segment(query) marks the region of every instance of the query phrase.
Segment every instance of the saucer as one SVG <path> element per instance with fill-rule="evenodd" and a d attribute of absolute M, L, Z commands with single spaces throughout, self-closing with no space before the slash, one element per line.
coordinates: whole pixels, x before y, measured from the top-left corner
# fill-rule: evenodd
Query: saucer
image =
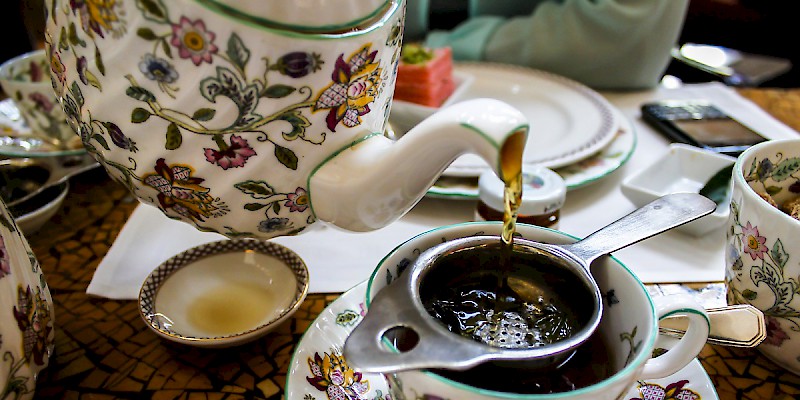
<path fill-rule="evenodd" d="M 564 179 L 568 190 L 577 189 L 598 181 L 608 176 L 613 172 L 620 168 L 629 160 L 635 149 L 637 141 L 636 133 L 632 123 L 617 111 L 620 127 L 612 139 L 611 143 L 595 154 L 578 162 L 554 170 Z M 478 198 L 478 182 L 477 177 L 445 176 L 439 178 L 427 193 L 428 197 L 437 198 L 473 200 Z"/>
<path fill-rule="evenodd" d="M 293 400 L 335 398 L 386 400 L 389 395 L 388 385 L 382 374 L 357 373 L 350 368 L 341 354 L 345 340 L 366 312 L 364 308 L 365 293 L 367 285 L 366 281 L 352 288 L 323 310 L 303 336 L 295 349 L 287 375 L 284 399 Z M 719 400 L 712 382 L 699 361 L 695 359 L 680 371 L 666 378 L 638 382 L 621 398 L 635 400 L 657 400 L 666 399 L 665 392 L 671 389 L 677 390 L 672 398 L 681 398 L 699 400 Z M 675 341 L 661 336 L 657 345 L 667 346 Z"/>
<path fill-rule="evenodd" d="M 614 108 L 602 95 L 587 86 L 562 76 L 539 70 L 518 66 L 489 63 L 455 63 L 454 73 L 474 75 L 474 79 L 467 88 L 453 99 L 453 103 L 476 98 L 494 98 L 505 102 L 518 109 L 529 119 L 531 126 L 523 159 L 524 165 L 535 165 L 553 169 L 569 165 L 595 154 L 611 142 L 620 125 L 619 117 Z M 473 154 L 466 154 L 455 160 L 443 173 L 449 176 L 478 176 L 489 167 L 483 159 Z"/>
<path fill-rule="evenodd" d="M 61 149 L 32 134 L 31 130 L 22 118 L 19 110 L 12 99 L 8 98 L 0 101 L 0 157 L 11 158 L 23 157 L 34 158 L 38 157 L 69 156 L 82 155 L 87 153 L 81 144 L 79 136 L 75 135 L 75 148 L 65 149 Z"/>
<path fill-rule="evenodd" d="M 158 266 L 143 283 L 139 296 L 140 314 L 148 327 L 161 337 L 180 343 L 203 347 L 225 347 L 247 343 L 264 335 L 292 315 L 306 297 L 308 290 L 308 270 L 302 259 L 290 249 L 272 242 L 247 239 L 231 239 L 204 244 L 179 253 Z"/>

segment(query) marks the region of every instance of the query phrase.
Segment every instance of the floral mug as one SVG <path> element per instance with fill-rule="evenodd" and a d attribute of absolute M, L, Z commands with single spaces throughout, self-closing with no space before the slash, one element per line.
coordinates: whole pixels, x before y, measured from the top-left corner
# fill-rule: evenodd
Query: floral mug
<path fill-rule="evenodd" d="M 0 399 L 29 399 L 33 397 L 37 374 L 47 366 L 54 347 L 54 310 L 50 294 L 39 264 L 22 233 L 4 203 L 0 200 L 0 373 Z"/>
<path fill-rule="evenodd" d="M 282 21 L 271 21 L 273 6 L 304 8 L 306 2 L 159 0 L 118 0 L 111 2 L 85 2 L 48 0 L 46 40 L 56 94 L 85 148 L 96 157 L 108 172 L 142 201 L 159 208 L 166 216 L 187 222 L 204 231 L 215 231 L 230 237 L 270 237 L 297 233 L 319 219 L 353 231 L 377 230 L 400 217 L 418 201 L 450 162 L 465 152 L 477 153 L 498 171 L 500 150 L 508 137 L 527 133 L 527 119 L 518 111 L 499 101 L 486 99 L 459 104 L 442 111 L 394 142 L 388 124 L 404 25 L 405 0 L 378 1 L 318 0 L 319 12 L 282 14 Z M 333 8 L 358 11 L 367 21 L 351 29 L 327 32 L 292 30 L 293 25 L 320 23 Z M 311 22 L 286 21 L 296 14 L 313 18 Z"/>
<path fill-rule="evenodd" d="M 778 208 L 800 197 L 800 139 L 766 141 L 751 147 L 739 156 L 732 172 L 733 187 L 730 216 L 728 221 L 726 263 L 726 280 L 729 304 L 750 304 L 763 311 L 767 322 L 767 339 L 757 348 L 761 353 L 790 371 L 800 375 L 800 268 L 797 258 L 799 254 L 800 221 Z"/>

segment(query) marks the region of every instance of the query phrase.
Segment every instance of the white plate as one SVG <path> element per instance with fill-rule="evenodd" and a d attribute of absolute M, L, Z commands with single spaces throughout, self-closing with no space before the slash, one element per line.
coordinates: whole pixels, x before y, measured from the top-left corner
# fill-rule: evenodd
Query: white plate
<path fill-rule="evenodd" d="M 619 125 L 618 117 L 613 106 L 597 92 L 577 82 L 555 74 L 523 67 L 488 63 L 456 63 L 454 67 L 454 73 L 474 75 L 474 80 L 453 102 L 483 97 L 499 99 L 517 108 L 528 117 L 531 127 L 525 152 L 523 156 L 525 164 L 556 168 L 574 163 L 592 155 L 610 143 Z M 444 173 L 450 176 L 477 176 L 488 167 L 483 158 L 470 154 L 458 158 Z"/>
<path fill-rule="evenodd" d="M 637 140 L 634 128 L 628 119 L 619 114 L 620 128 L 613 137 L 611 143 L 595 154 L 576 163 L 559 168 L 554 169 L 565 181 L 568 191 L 588 185 L 608 176 L 626 163 L 635 150 Z M 477 177 L 464 177 L 442 176 L 427 192 L 427 197 L 438 198 L 472 200 L 478 198 L 478 186 Z"/>
<path fill-rule="evenodd" d="M 363 374 L 353 373 L 342 356 L 343 345 L 348 335 L 361 320 L 365 312 L 364 305 L 366 282 L 363 282 L 345 293 L 325 309 L 316 319 L 302 337 L 295 350 L 287 375 L 285 399 L 294 400 L 334 398 L 326 393 L 324 387 L 327 383 L 332 393 L 347 393 L 353 399 L 385 400 L 389 394 L 387 383 L 381 374 Z M 634 400 L 656 398 L 651 395 L 655 392 L 662 391 L 671 385 L 681 385 L 684 393 L 675 393 L 674 398 L 691 398 L 695 400 L 719 400 L 713 385 L 699 361 L 695 359 L 682 370 L 666 378 L 648 381 L 639 381 L 621 398 Z M 311 365 L 322 365 L 325 358 L 333 358 L 337 362 L 330 364 L 338 368 L 337 374 L 326 375 L 343 378 L 335 382 L 318 383 L 318 387 L 311 383 L 316 379 Z M 648 390 L 652 397 L 645 397 L 640 390 Z M 318 371 L 321 377 L 328 371 Z"/>

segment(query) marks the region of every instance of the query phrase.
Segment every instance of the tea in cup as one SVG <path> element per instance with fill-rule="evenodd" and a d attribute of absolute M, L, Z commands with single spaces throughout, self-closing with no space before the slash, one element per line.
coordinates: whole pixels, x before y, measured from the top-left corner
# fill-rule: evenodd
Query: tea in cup
<path fill-rule="evenodd" d="M 798 182 L 797 173 L 800 168 L 800 139 L 765 141 L 748 149 L 739 156 L 734 166 L 732 175 L 733 185 L 728 223 L 726 261 L 726 280 L 729 304 L 750 304 L 761 310 L 766 317 L 767 337 L 757 348 L 760 352 L 781 366 L 796 374 L 800 374 L 800 297 L 797 288 L 797 277 L 800 273 L 800 266 L 795 259 L 799 254 L 797 241 L 800 236 L 800 214 L 792 209 L 792 204 L 800 204 L 800 186 Z"/>
<path fill-rule="evenodd" d="M 703 307 L 687 297 L 669 297 L 653 300 L 643 285 L 627 267 L 613 257 L 603 257 L 592 264 L 592 273 L 602 292 L 605 310 L 598 329 L 571 357 L 556 368 L 530 369 L 524 365 L 504 361 L 484 363 L 466 370 L 399 369 L 386 375 L 395 398 L 418 398 L 422 396 L 459 399 L 488 399 L 511 398 L 531 399 L 550 398 L 549 393 L 561 393 L 559 398 L 582 399 L 615 399 L 629 388 L 635 380 L 661 378 L 680 370 L 694 358 L 705 344 L 710 325 Z M 369 281 L 366 302 L 369 313 L 376 295 L 398 277 L 424 251 L 440 243 L 459 238 L 482 235 L 500 235 L 501 223 L 479 222 L 446 226 L 419 235 L 398 246 L 379 264 Z M 685 315 L 690 321 L 690 330 L 677 345 L 658 357 L 652 358 L 660 318 L 676 314 Z M 574 242 L 575 238 L 560 232 L 525 224 L 517 224 L 517 231 L 523 238 L 540 242 L 561 244 Z M 385 345 L 388 352 L 415 346 L 413 335 L 398 328 L 385 337 L 396 346 Z M 564 289 L 556 295 L 567 297 L 574 294 Z M 358 360 L 348 357 L 349 362 L 358 370 Z M 381 309 L 382 313 L 393 314 L 394 310 Z"/>
<path fill-rule="evenodd" d="M 44 50 L 35 50 L 13 58 L 0 65 L 0 83 L 5 93 L 15 104 L 26 124 L 30 129 L 30 134 L 44 140 L 55 149 L 82 148 L 79 138 L 66 121 L 66 114 L 57 99 L 51 82 L 49 63 Z"/>

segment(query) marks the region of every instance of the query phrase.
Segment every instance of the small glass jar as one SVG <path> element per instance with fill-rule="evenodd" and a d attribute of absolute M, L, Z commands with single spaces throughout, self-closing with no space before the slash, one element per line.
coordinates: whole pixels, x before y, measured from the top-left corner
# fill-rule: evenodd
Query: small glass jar
<path fill-rule="evenodd" d="M 522 183 L 523 187 L 521 203 L 518 212 L 517 222 L 557 229 L 560 217 L 560 210 L 566 198 L 566 185 L 563 179 L 556 173 L 549 169 L 540 167 L 523 168 Z M 502 221 L 504 212 L 504 184 L 492 170 L 482 173 L 479 179 L 479 199 L 476 209 L 475 216 L 476 220 L 493 221 Z"/>

